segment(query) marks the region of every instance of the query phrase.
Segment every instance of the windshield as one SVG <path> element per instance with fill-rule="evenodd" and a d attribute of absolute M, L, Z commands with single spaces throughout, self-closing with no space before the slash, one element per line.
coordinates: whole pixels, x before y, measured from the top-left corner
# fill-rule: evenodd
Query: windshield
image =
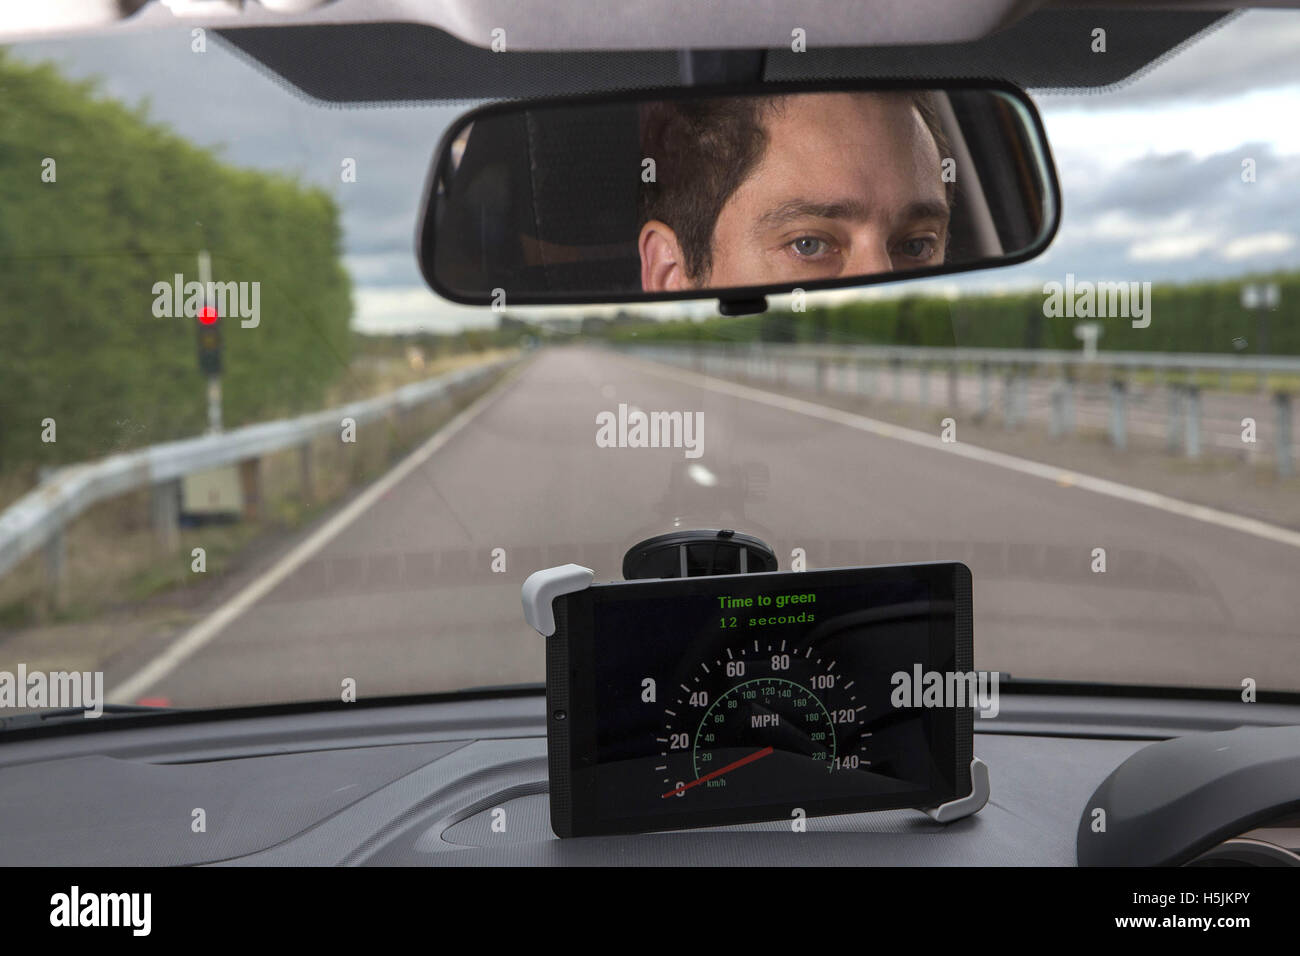
<path fill-rule="evenodd" d="M 614 581 L 632 544 L 671 529 L 733 528 L 766 541 L 784 569 L 962 560 L 973 570 L 976 666 L 1018 678 L 1300 691 L 1295 585 L 1300 578 L 1300 503 L 1295 420 L 1300 395 L 1300 58 L 1300 12 L 1240 15 L 1118 88 L 1082 93 L 1030 90 L 1046 126 L 1064 197 L 1060 232 L 1044 256 L 1010 268 L 773 300 L 766 315 L 719 317 L 714 302 L 571 308 L 466 307 L 440 300 L 421 279 L 413 242 L 430 164 L 443 132 L 474 103 L 337 108 L 293 90 L 216 37 L 184 29 L 11 45 L 0 58 L 0 704 L 15 711 L 68 706 L 69 674 L 89 675 L 102 704 L 213 707 L 415 694 L 544 681 L 544 640 L 522 620 L 519 587 L 531 571 L 574 561 Z M 681 439 L 645 448 L 619 424 L 638 411 L 680 413 Z"/>

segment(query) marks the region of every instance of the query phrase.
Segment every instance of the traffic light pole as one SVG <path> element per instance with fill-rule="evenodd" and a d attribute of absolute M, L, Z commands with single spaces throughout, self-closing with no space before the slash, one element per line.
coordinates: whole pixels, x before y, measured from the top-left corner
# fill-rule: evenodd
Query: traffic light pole
<path fill-rule="evenodd" d="M 208 427 L 209 433 L 216 434 L 222 432 L 222 385 L 220 373 L 208 375 L 207 382 L 207 395 Z M 206 250 L 201 250 L 198 255 L 199 280 L 203 289 L 203 300 L 205 309 L 214 305 L 209 300 L 209 291 L 211 287 L 211 271 L 210 256 Z"/>

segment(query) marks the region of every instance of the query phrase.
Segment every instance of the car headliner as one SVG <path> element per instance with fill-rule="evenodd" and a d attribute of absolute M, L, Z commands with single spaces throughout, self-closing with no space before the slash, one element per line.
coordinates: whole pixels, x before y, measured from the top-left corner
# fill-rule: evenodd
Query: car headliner
<path fill-rule="evenodd" d="M 809 46 L 875 46 L 965 42 L 985 37 L 1039 11 L 1164 10 L 1201 11 L 1300 6 L 1300 0 L 942 0 L 798 0 L 661 0 L 620 6 L 615 17 L 604 0 L 346 0 L 247 0 L 243 5 L 228 0 L 49 0 L 40 4 L 12 4 L 0 26 L 0 43 L 105 27 L 113 31 L 159 28 L 181 21 L 212 28 L 273 25 L 405 22 L 439 28 L 470 44 L 488 48 L 494 29 L 504 29 L 510 50 L 562 50 L 771 48 L 787 46 L 793 28 L 805 29 Z"/>
<path fill-rule="evenodd" d="M 221 31 L 222 38 L 265 67 L 296 92 L 325 102 L 362 105 L 548 96 L 658 87 L 701 82 L 698 63 L 686 64 L 687 54 L 673 50 L 493 53 L 433 27 L 409 22 L 245 28 Z M 746 57 L 746 51 L 692 51 L 691 58 L 714 57 L 712 81 L 784 81 L 916 77 L 998 79 L 1036 90 L 1105 90 L 1130 80 L 1234 15 L 1220 11 L 1086 11 L 1045 9 L 985 38 L 965 43 L 871 47 L 817 46 L 811 39 L 805 52 L 794 53 L 787 42 Z M 1094 55 L 1089 38 L 1098 26 L 1108 31 L 1107 54 Z"/>
<path fill-rule="evenodd" d="M 16 6 L 0 22 L 0 43 L 82 34 L 103 35 L 186 26 L 212 28 L 298 93 L 331 103 L 382 104 L 557 95 L 674 85 L 701 80 L 679 51 L 766 50 L 748 75 L 724 74 L 714 80 L 810 80 L 904 76 L 997 78 L 1037 90 L 1106 89 L 1129 79 L 1232 15 L 1231 9 L 1300 6 L 1300 0 L 938 0 L 799 0 L 665 0 L 621 6 L 613 17 L 603 0 L 249 0 L 241 5 L 227 0 L 53 0 Z M 1103 57 L 1077 41 L 1099 27 L 1107 30 L 1108 48 Z M 791 51 L 794 30 L 804 30 L 806 51 Z M 491 51 L 493 39 L 504 41 L 507 57 Z"/>

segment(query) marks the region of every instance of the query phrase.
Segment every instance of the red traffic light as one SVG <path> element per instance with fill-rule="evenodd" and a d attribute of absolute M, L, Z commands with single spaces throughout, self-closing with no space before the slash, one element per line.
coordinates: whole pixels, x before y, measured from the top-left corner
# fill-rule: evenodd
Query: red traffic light
<path fill-rule="evenodd" d="M 214 306 L 206 306 L 201 307 L 198 313 L 198 318 L 201 323 L 205 325 L 212 325 L 216 323 L 218 319 L 218 313 Z"/>

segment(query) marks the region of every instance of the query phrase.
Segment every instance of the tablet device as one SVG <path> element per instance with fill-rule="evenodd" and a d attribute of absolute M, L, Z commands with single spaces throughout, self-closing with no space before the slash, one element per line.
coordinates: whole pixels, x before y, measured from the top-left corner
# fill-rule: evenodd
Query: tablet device
<path fill-rule="evenodd" d="M 973 706 L 981 689 L 973 668 L 970 571 L 961 563 L 920 564 L 595 583 L 589 570 L 573 564 L 536 573 L 524 585 L 525 616 L 547 637 L 547 725 L 552 828 L 561 837 L 698 827 L 907 807 L 926 809 L 939 820 L 975 811 L 987 798 L 987 770 L 972 755 Z"/>

